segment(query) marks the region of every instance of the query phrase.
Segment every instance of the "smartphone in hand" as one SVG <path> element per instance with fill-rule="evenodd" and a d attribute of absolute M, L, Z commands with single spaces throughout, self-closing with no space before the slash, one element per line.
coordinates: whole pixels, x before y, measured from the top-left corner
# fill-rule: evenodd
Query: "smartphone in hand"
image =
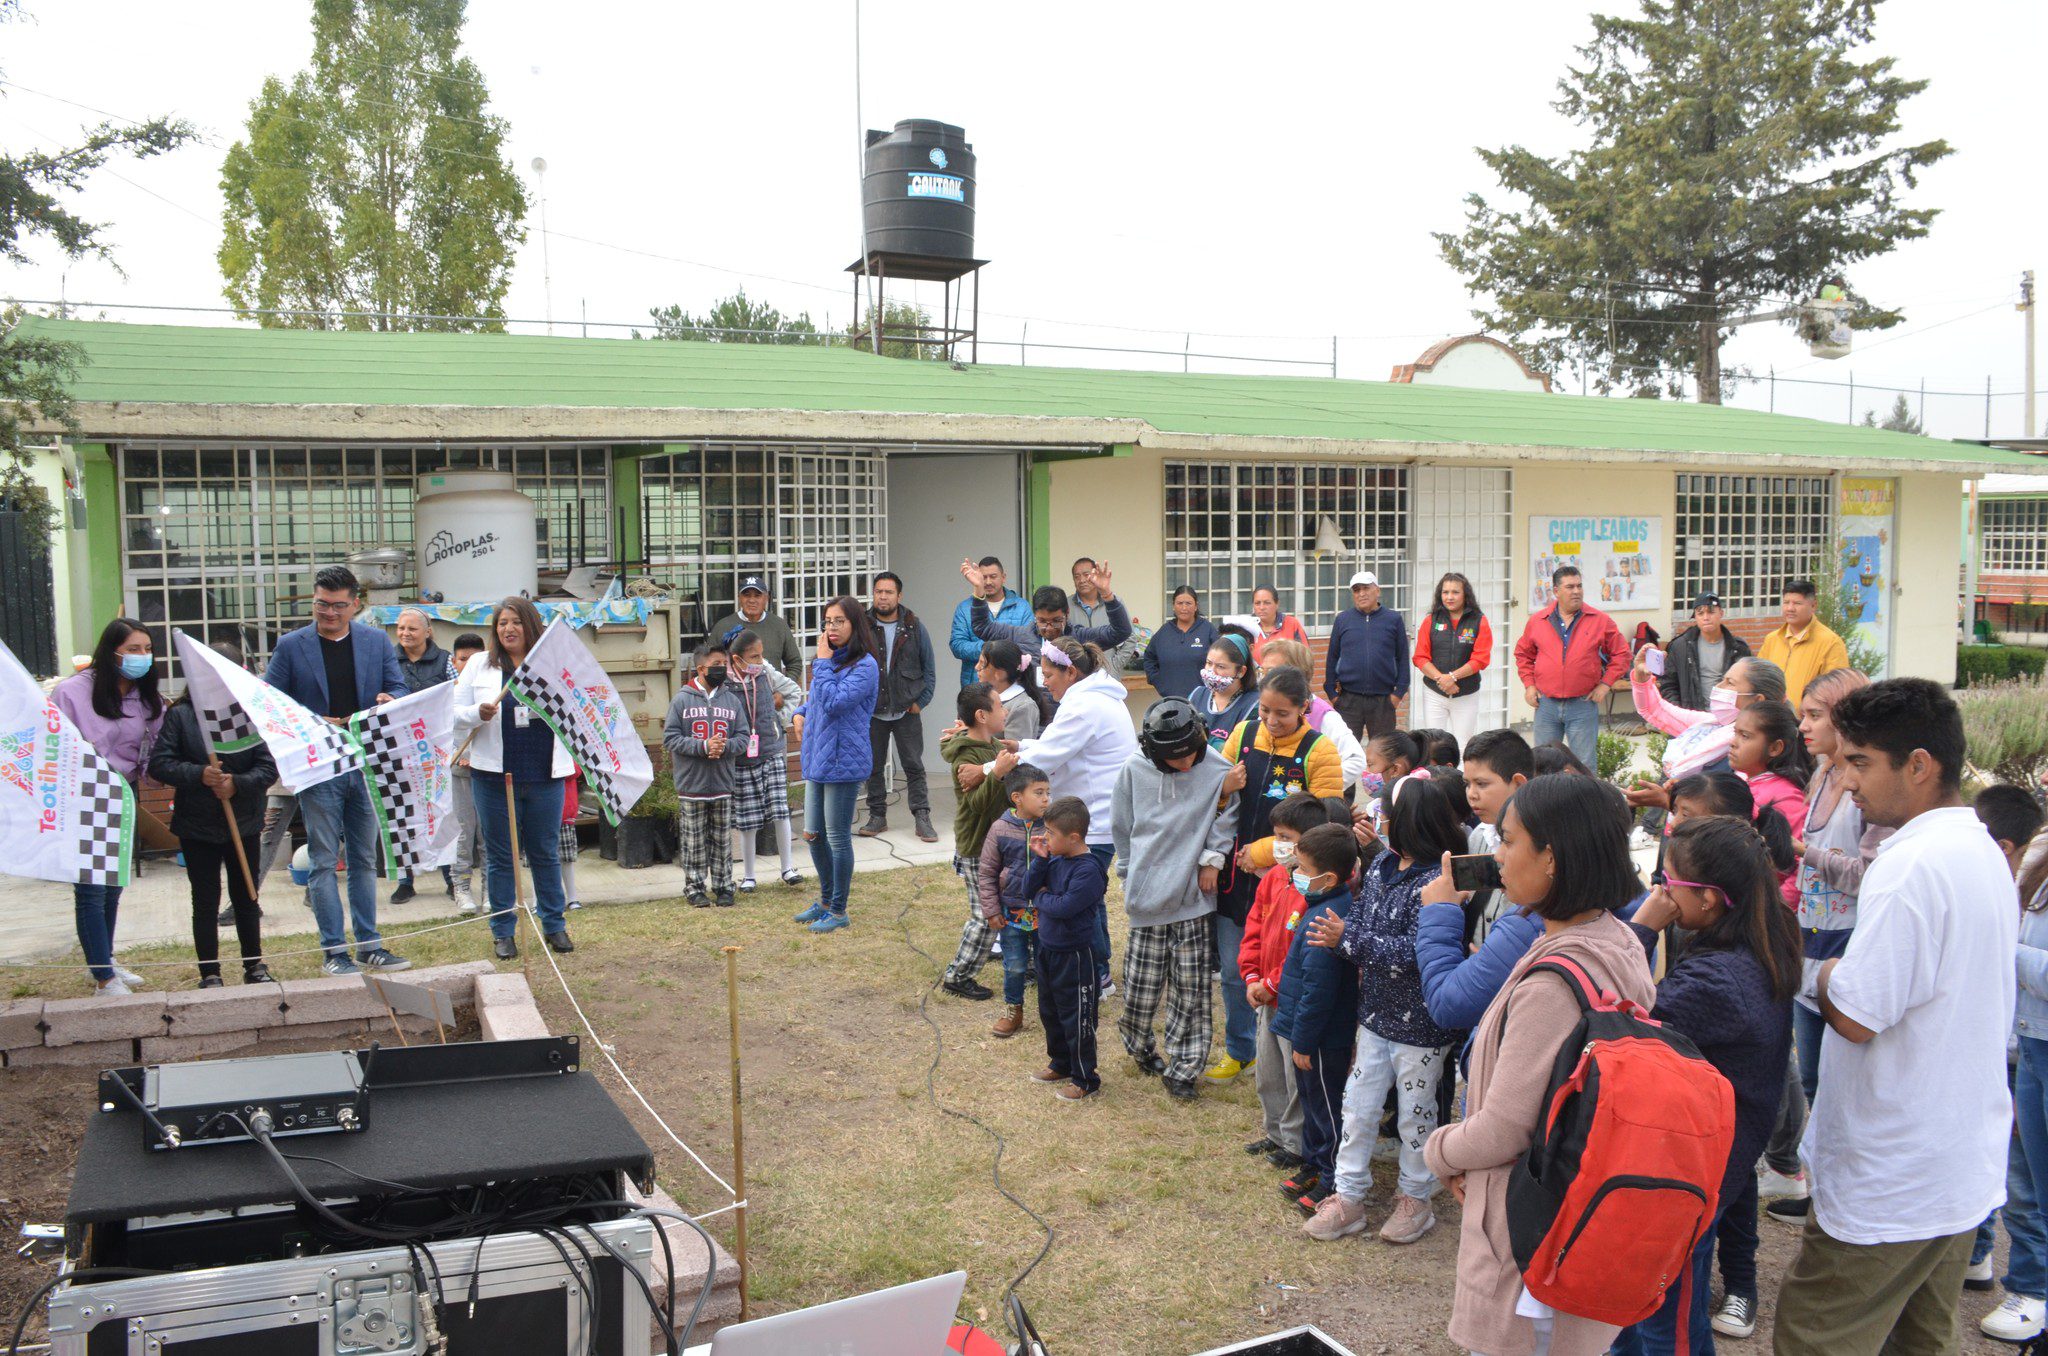
<path fill-rule="evenodd" d="M 1643 657 L 1646 669 L 1654 677 L 1664 676 L 1666 672 L 1666 653 L 1652 646 L 1647 648 Z"/>
<path fill-rule="evenodd" d="M 1498 863 L 1491 854 L 1455 855 L 1451 859 L 1453 885 L 1458 891 L 1471 892 L 1502 889 Z"/>

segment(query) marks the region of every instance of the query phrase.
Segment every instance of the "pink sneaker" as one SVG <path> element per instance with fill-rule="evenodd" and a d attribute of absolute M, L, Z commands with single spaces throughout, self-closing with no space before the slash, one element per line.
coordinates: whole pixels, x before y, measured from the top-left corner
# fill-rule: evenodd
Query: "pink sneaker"
<path fill-rule="evenodd" d="M 1366 1227 L 1365 1207 L 1362 1201 L 1354 1201 L 1333 1192 L 1318 1205 L 1315 1212 L 1303 1225 L 1304 1232 L 1317 1241 L 1334 1241 L 1360 1232 Z"/>
<path fill-rule="evenodd" d="M 1418 1241 L 1434 1228 L 1437 1222 L 1429 1202 L 1404 1195 L 1398 1195 L 1392 1213 L 1380 1231 L 1381 1238 L 1390 1244 L 1405 1245 Z"/>

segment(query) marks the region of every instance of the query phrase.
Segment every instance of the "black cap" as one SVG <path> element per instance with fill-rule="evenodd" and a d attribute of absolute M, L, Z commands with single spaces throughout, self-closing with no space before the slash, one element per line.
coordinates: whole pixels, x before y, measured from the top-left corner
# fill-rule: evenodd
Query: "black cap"
<path fill-rule="evenodd" d="M 742 579 L 738 592 L 743 593 L 750 591 L 760 592 L 765 594 L 769 592 L 763 580 L 757 576 L 747 576 Z"/>
<path fill-rule="evenodd" d="M 1696 611 L 1701 608 L 1708 607 L 1720 608 L 1724 605 L 1719 594 L 1711 590 L 1705 590 L 1696 595 L 1692 603 L 1692 610 Z"/>

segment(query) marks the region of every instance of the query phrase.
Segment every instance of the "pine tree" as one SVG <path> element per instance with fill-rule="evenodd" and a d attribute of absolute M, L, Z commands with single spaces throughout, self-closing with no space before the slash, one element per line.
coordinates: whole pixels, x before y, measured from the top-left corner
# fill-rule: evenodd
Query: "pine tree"
<path fill-rule="evenodd" d="M 1902 202 L 1921 170 L 1950 153 L 1944 140 L 1893 148 L 1900 105 L 1927 84 L 1894 75 L 1894 60 L 1867 53 L 1878 0 L 1643 0 L 1641 18 L 1593 16 L 1594 35 L 1561 82 L 1556 108 L 1588 130 L 1589 145 L 1553 160 L 1518 145 L 1478 152 L 1517 202 L 1507 207 L 1470 194 L 1465 231 L 1437 235 L 1442 254 L 1494 308 L 1475 312 L 1490 327 L 1515 336 L 1552 371 L 1577 361 L 1592 366 L 1599 390 L 1680 395 L 1690 374 L 1701 402 L 1718 403 L 1724 386 L 1719 352 L 1735 318 L 1803 298 L 1853 264 L 1925 234 L 1937 211 Z M 1855 326 L 1884 329 L 1904 319 L 1900 311 L 1862 304 Z"/>
<path fill-rule="evenodd" d="M 1906 396 L 1900 392 L 1895 398 L 1892 408 L 1881 423 L 1877 419 L 1875 411 L 1867 411 L 1863 422 L 1865 426 L 1915 434 L 1924 433 L 1924 428 L 1914 415 Z"/>
<path fill-rule="evenodd" d="M 465 0 L 313 0 L 313 62 L 288 85 L 270 77 L 252 106 L 246 137 L 230 148 L 223 167 L 224 237 L 218 256 L 229 302 L 267 327 L 496 330 L 527 203 L 524 187 L 501 151 L 508 124 L 488 111 L 487 90 L 474 63 L 458 54 Z M 416 322 L 390 318 L 396 315 L 454 316 L 457 322 Z"/>
<path fill-rule="evenodd" d="M 657 327 L 653 337 L 658 339 L 760 344 L 798 344 L 812 342 L 818 331 L 807 312 L 787 317 L 771 304 L 746 297 L 743 287 L 715 304 L 701 316 L 694 316 L 675 304 L 648 310 Z"/>

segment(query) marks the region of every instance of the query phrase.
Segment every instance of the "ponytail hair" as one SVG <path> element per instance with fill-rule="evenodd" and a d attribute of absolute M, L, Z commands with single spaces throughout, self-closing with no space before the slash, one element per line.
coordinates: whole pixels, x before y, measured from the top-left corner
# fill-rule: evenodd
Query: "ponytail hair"
<path fill-rule="evenodd" d="M 1027 662 L 1020 647 L 1014 642 L 1002 638 L 985 642 L 980 656 L 989 666 L 1004 674 L 1011 683 L 1024 689 L 1039 712 L 1041 727 L 1051 721 L 1058 707 L 1038 683 L 1035 666 Z"/>
<path fill-rule="evenodd" d="M 1378 751 L 1385 760 L 1405 763 L 1410 773 L 1424 764 L 1422 748 L 1408 732 L 1394 730 L 1371 739 L 1369 747 Z"/>
<path fill-rule="evenodd" d="M 1765 699 L 1754 704 L 1737 716 L 1752 718 L 1767 743 L 1776 742 L 1783 746 L 1781 753 L 1767 761 L 1766 770 L 1784 777 L 1804 790 L 1813 772 L 1813 762 L 1801 735 L 1797 714 L 1787 702 L 1777 699 Z"/>
<path fill-rule="evenodd" d="M 1091 676 L 1107 667 L 1107 657 L 1100 647 L 1092 643 L 1079 641 L 1068 636 L 1046 642 L 1067 658 L 1077 674 L 1083 678 Z"/>
<path fill-rule="evenodd" d="M 1720 889 L 1728 905 L 1724 916 L 1692 938 L 1686 949 L 1751 950 L 1766 973 L 1775 1002 L 1787 1002 L 1801 985 L 1801 947 L 1797 925 L 1779 890 L 1778 870 L 1767 849 L 1765 838 L 1748 824 L 1733 816 L 1715 815 L 1687 819 L 1673 830 L 1666 858 L 1675 875 Z M 1775 811 L 1766 811 L 1766 818 L 1782 826 L 1784 821 Z"/>

